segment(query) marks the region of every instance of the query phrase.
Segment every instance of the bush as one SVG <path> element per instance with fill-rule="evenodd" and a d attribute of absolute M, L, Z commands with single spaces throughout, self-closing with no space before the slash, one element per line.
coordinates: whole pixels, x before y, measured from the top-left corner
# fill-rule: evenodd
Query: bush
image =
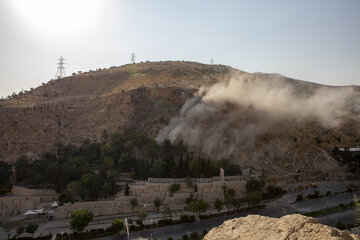
<path fill-rule="evenodd" d="M 296 200 L 297 201 L 302 201 L 303 199 L 303 195 L 297 195 Z"/>
<path fill-rule="evenodd" d="M 264 185 L 263 183 L 257 180 L 249 180 L 248 182 L 247 180 L 246 186 L 246 190 L 249 192 L 257 191 L 261 191 Z"/>
<path fill-rule="evenodd" d="M 115 219 L 112 223 L 112 224 L 109 229 L 112 232 L 118 232 L 123 230 L 124 228 L 124 223 L 123 221 L 119 219 Z"/>
<path fill-rule="evenodd" d="M 170 188 L 168 189 L 171 194 L 175 193 L 180 190 L 181 186 L 180 184 L 172 184 L 168 187 Z"/>
<path fill-rule="evenodd" d="M 278 186 L 268 185 L 267 188 L 267 193 L 265 194 L 265 198 L 270 199 L 274 198 L 283 194 L 287 192 L 286 191 L 279 187 Z"/>
<path fill-rule="evenodd" d="M 192 232 L 190 235 L 190 239 L 193 240 L 199 240 L 200 238 L 198 233 L 196 232 Z"/>
<path fill-rule="evenodd" d="M 347 227 L 341 222 L 337 222 L 335 226 L 337 228 L 341 230 L 343 230 Z"/>
<path fill-rule="evenodd" d="M 93 214 L 89 211 L 85 209 L 86 210 L 79 210 L 75 211 L 71 214 L 70 221 L 70 228 L 75 232 L 82 232 L 86 227 L 92 220 L 93 218 Z"/>

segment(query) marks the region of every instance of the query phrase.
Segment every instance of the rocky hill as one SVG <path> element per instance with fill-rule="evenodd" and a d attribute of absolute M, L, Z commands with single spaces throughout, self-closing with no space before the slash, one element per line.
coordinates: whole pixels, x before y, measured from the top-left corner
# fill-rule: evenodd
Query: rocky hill
<path fill-rule="evenodd" d="M 313 218 L 303 216 L 298 214 L 289 215 L 279 218 L 272 218 L 256 215 L 250 215 L 246 217 L 229 220 L 220 226 L 212 229 L 204 238 L 204 240 L 220 240 L 224 239 L 229 240 L 273 240 L 310 240 L 308 239 L 317 240 L 356 240 L 360 239 L 360 236 L 352 234 L 324 225 L 320 224 Z"/>
<path fill-rule="evenodd" d="M 35 158 L 45 152 L 54 150 L 57 143 L 79 143 L 86 139 L 101 140 L 105 133 L 121 132 L 127 129 L 134 131 L 142 131 L 160 141 L 166 138 L 176 141 L 183 141 L 190 150 L 210 156 L 214 160 L 226 158 L 238 163 L 244 167 L 250 167 L 261 172 L 269 179 L 285 178 L 289 179 L 339 177 L 346 177 L 345 168 L 332 158 L 331 151 L 334 146 L 353 146 L 359 143 L 360 128 L 359 114 L 360 88 L 355 86 L 345 87 L 331 87 L 287 78 L 277 74 L 247 73 L 222 65 L 207 65 L 191 62 L 147 62 L 89 72 L 51 81 L 39 87 L 13 97 L 0 103 L 0 161 L 14 162 L 19 155 L 25 153 Z"/>

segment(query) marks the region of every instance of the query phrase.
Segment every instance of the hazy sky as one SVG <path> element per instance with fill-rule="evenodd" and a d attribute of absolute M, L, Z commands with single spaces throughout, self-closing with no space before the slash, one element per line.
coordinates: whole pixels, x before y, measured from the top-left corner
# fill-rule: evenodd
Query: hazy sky
<path fill-rule="evenodd" d="M 187 60 L 209 63 L 212 57 L 216 64 L 225 64 L 248 72 L 274 72 L 291 77 L 331 85 L 360 85 L 360 0 L 279 0 L 247 1 L 163 0 L 125 0 L 0 0 L 0 96 L 39 86 L 42 82 L 46 82 L 55 77 L 58 58 L 63 55 L 66 60 L 66 70 L 67 76 L 76 71 L 116 66 L 129 63 L 132 50 L 136 53 L 136 61 Z"/>

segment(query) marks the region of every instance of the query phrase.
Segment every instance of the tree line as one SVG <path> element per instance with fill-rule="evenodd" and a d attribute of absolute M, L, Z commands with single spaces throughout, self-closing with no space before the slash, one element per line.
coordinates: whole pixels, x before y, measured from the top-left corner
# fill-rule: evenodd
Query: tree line
<path fill-rule="evenodd" d="M 241 174 L 241 170 L 239 166 L 227 160 L 213 161 L 209 158 L 188 151 L 182 142 L 174 144 L 167 140 L 161 143 L 157 143 L 154 139 L 148 137 L 143 133 L 123 134 L 116 133 L 110 136 L 104 133 L 103 141 L 99 142 L 85 141 L 78 146 L 70 144 L 65 145 L 61 143 L 57 144 L 56 151 L 51 153 L 45 153 L 41 159 L 35 160 L 30 159 L 24 155 L 20 156 L 15 163 L 16 175 L 16 180 L 18 184 L 47 187 L 54 187 L 57 192 L 64 193 L 71 201 L 79 199 L 94 200 L 103 197 L 111 196 L 117 192 L 116 180 L 121 173 L 129 173 L 132 178 L 145 180 L 149 177 L 165 177 L 174 178 L 197 177 L 209 177 L 218 176 L 220 167 L 224 168 L 227 175 L 237 175 Z"/>

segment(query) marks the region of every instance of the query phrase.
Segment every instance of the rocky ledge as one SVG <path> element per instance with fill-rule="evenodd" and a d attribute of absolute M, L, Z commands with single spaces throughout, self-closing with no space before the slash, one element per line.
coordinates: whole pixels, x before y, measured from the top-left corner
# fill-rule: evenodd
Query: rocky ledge
<path fill-rule="evenodd" d="M 280 217 L 282 218 L 273 218 L 257 215 L 250 215 L 246 217 L 232 219 L 225 222 L 220 226 L 212 229 L 205 237 L 204 240 L 211 240 L 224 239 L 229 240 L 233 239 L 242 240 L 309 240 L 338 240 L 342 239 L 347 240 L 360 240 L 360 236 L 343 231 L 318 223 L 316 219 L 297 214 Z"/>

